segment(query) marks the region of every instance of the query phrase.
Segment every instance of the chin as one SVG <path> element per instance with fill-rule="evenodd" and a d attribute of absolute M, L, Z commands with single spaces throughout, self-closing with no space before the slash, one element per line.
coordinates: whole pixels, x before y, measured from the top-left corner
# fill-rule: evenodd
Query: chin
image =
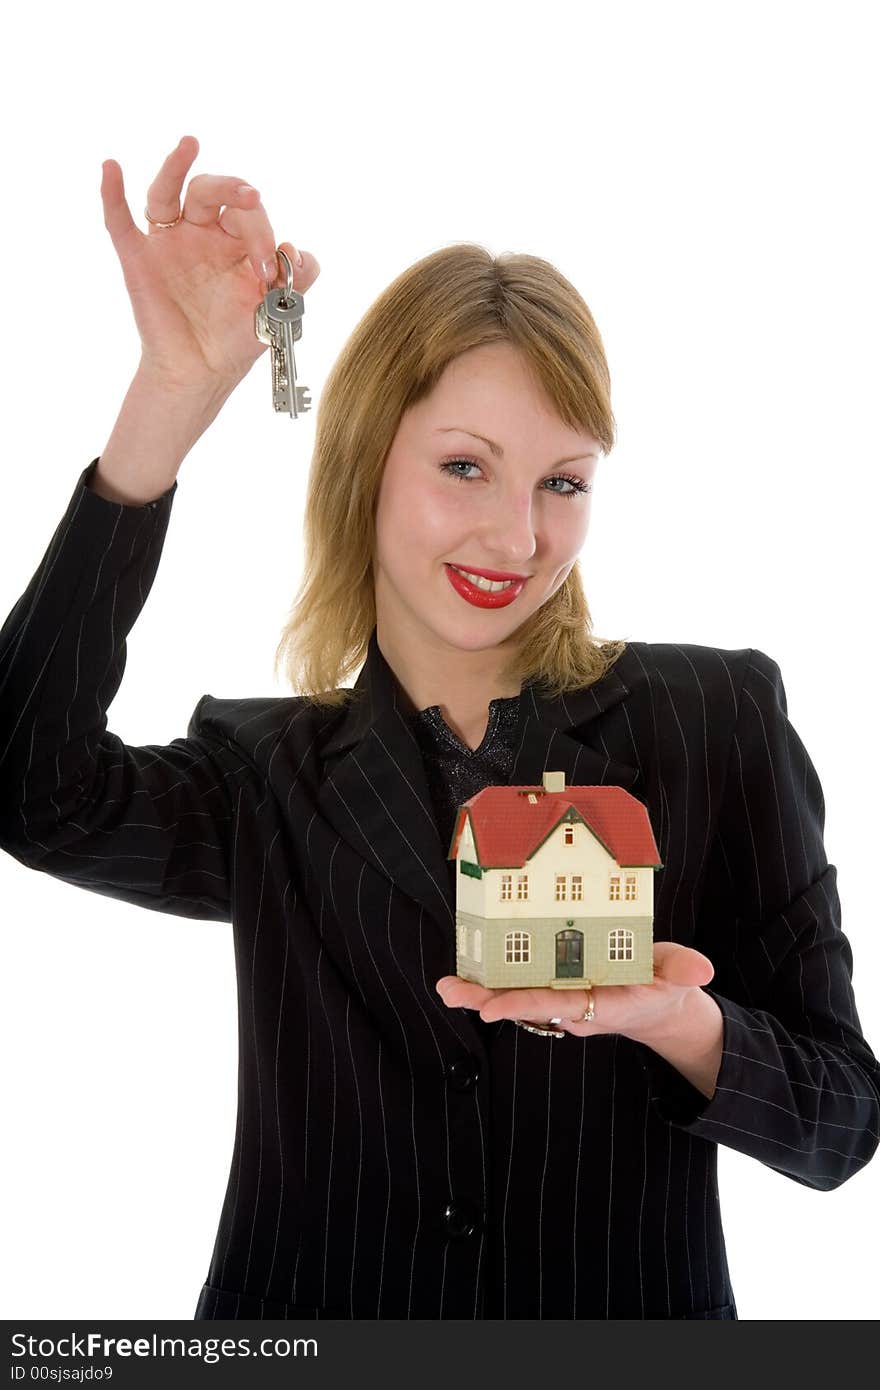
<path fill-rule="evenodd" d="M 529 615 L 524 618 L 520 617 L 514 622 L 508 622 L 503 626 L 497 622 L 488 621 L 494 615 L 486 613 L 486 620 L 480 623 L 479 619 L 440 631 L 439 634 L 449 646 L 461 651 L 477 652 L 490 650 L 509 642 Z"/>

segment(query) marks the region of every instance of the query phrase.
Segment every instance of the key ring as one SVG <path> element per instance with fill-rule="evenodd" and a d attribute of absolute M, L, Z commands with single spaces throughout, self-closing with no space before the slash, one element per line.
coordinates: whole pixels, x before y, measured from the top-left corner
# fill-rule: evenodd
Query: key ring
<path fill-rule="evenodd" d="M 294 276 L 293 267 L 290 259 L 286 252 L 279 248 L 276 254 L 283 259 L 286 267 L 286 278 L 287 282 L 284 290 L 278 302 L 283 307 L 287 307 L 287 298 L 294 290 Z"/>

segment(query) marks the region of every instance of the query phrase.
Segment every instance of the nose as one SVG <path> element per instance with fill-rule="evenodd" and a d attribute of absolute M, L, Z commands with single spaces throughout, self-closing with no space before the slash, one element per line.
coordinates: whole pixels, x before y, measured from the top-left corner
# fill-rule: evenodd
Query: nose
<path fill-rule="evenodd" d="M 508 494 L 499 499 L 497 507 L 490 508 L 480 528 L 481 550 L 486 557 L 487 566 L 503 570 L 518 570 L 524 567 L 536 552 L 535 520 L 533 514 L 533 497 L 530 489 L 521 489 L 513 495 Z"/>

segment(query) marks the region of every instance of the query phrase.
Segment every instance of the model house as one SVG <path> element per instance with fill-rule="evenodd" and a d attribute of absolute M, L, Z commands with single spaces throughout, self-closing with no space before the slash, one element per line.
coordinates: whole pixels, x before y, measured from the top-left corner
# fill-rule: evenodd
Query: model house
<path fill-rule="evenodd" d="M 457 975 L 490 988 L 545 986 L 564 988 L 653 982 L 653 873 L 662 867 L 645 805 L 621 787 L 600 785 L 566 786 L 563 772 L 544 772 L 542 786 L 488 786 L 459 807 L 448 857 L 457 860 Z"/>

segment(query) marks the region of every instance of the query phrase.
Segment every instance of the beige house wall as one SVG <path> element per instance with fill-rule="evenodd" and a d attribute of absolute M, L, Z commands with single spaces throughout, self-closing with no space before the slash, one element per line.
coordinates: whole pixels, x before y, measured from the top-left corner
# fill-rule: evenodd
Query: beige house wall
<path fill-rule="evenodd" d="M 612 914 L 620 921 L 653 916 L 654 867 L 620 867 L 582 820 L 573 823 L 573 845 L 564 844 L 564 823 L 558 826 L 523 868 L 484 870 L 481 879 L 462 873 L 460 861 L 478 862 L 469 820 L 467 816 L 458 847 L 457 905 L 465 912 L 478 917 L 511 919 L 544 917 L 593 916 L 599 914 Z M 581 874 L 583 899 L 556 901 L 556 874 Z M 511 873 L 512 900 L 501 899 L 502 873 Z M 628 874 L 636 877 L 636 898 L 628 902 L 625 898 L 625 881 Z M 609 896 L 609 885 L 612 875 L 620 875 L 620 901 L 612 901 Z M 528 877 L 528 899 L 517 899 L 517 879 L 524 872 Z"/>

